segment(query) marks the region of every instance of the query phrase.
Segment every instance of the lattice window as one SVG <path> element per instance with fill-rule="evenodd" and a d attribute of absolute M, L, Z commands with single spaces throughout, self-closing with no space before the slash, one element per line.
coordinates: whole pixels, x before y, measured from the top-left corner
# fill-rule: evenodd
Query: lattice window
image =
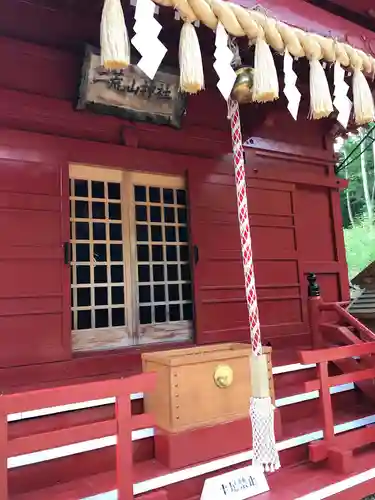
<path fill-rule="evenodd" d="M 183 179 L 156 175 L 138 174 L 73 165 L 70 170 L 71 236 L 71 291 L 73 346 L 75 350 L 104 349 L 143 343 L 186 340 L 191 337 L 193 313 L 188 236 L 186 194 Z"/>
<path fill-rule="evenodd" d="M 176 323 L 180 323 L 181 331 L 185 328 L 184 321 L 192 321 L 192 298 L 188 238 L 186 198 L 186 189 L 175 187 L 161 188 L 150 183 L 145 185 L 134 185 L 134 194 L 136 229 L 138 283 L 139 319 L 141 336 L 150 329 L 143 325 L 155 325 L 154 334 L 157 338 L 159 329 L 161 336 L 168 334 L 164 326 L 158 329 L 157 325 L 162 325 L 166 323 L 173 323 L 171 335 L 175 333 Z"/>

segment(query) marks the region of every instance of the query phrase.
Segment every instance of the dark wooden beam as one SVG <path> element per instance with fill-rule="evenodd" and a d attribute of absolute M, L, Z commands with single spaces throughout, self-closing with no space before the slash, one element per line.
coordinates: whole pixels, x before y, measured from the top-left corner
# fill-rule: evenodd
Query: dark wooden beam
<path fill-rule="evenodd" d="M 375 32 L 375 23 L 374 19 L 370 16 L 339 5 L 337 3 L 325 0 L 306 0 L 311 4 L 323 9 L 335 15 L 339 16 L 367 29 Z M 352 3 L 354 9 L 354 5 L 355 7 L 355 2 Z"/>

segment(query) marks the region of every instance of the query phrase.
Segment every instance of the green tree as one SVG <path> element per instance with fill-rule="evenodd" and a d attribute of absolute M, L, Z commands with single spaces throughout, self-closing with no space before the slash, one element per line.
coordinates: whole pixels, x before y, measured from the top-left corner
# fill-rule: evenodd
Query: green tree
<path fill-rule="evenodd" d="M 375 259 L 375 136 L 375 132 L 372 124 L 359 130 L 358 135 L 352 135 L 339 146 L 339 162 L 340 170 L 339 175 L 349 180 L 349 186 L 341 192 L 341 204 L 343 216 L 344 232 L 349 272 L 349 278 L 353 277 Z M 369 137 L 365 136 L 371 130 Z M 365 138 L 362 144 L 359 143 Z"/>
<path fill-rule="evenodd" d="M 371 223 L 374 219 L 375 201 L 375 143 L 372 142 L 375 137 L 375 132 L 372 124 L 362 128 L 357 135 L 351 135 L 341 146 L 339 152 L 339 165 L 343 164 L 339 174 L 349 180 L 348 188 L 341 193 L 341 203 L 345 228 L 351 227 L 356 220 L 360 217 L 366 216 L 367 221 Z M 361 140 L 365 137 L 369 130 L 373 132 L 360 144 Z"/>

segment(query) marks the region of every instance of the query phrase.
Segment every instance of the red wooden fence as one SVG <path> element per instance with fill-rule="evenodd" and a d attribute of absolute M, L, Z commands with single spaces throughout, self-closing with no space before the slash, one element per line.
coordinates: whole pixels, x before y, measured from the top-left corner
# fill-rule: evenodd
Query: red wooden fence
<path fill-rule="evenodd" d="M 300 357 L 302 364 L 309 364 L 316 363 L 318 370 L 318 379 L 305 382 L 304 387 L 307 392 L 316 390 L 320 391 L 321 414 L 323 422 L 323 440 L 314 442 L 309 445 L 309 454 L 311 462 L 319 462 L 328 458 L 329 465 L 334 471 L 349 473 L 352 467 L 352 458 L 354 450 L 375 441 L 375 426 L 363 428 L 336 436 L 334 434 L 334 423 L 330 387 L 348 383 L 352 383 L 375 378 L 375 367 L 371 368 L 359 364 L 359 370 L 334 376 L 329 376 L 328 369 L 328 363 L 348 358 L 369 356 L 375 353 L 375 343 L 368 343 L 310 351 L 300 351 Z"/>
<path fill-rule="evenodd" d="M 346 306 L 350 303 L 346 302 L 342 302 L 332 303 L 320 302 L 320 311 L 334 311 L 338 315 L 339 319 L 350 325 L 352 327 L 358 332 L 360 338 L 364 341 L 371 342 L 375 340 L 375 335 L 373 331 L 368 328 L 346 310 Z"/>
<path fill-rule="evenodd" d="M 325 302 L 320 296 L 309 297 L 308 304 L 309 320 L 312 345 L 315 349 L 324 347 L 326 341 L 332 339 L 324 337 L 327 332 L 327 324 L 331 333 L 332 327 L 349 325 L 354 331 L 359 340 L 366 342 L 370 342 L 375 341 L 375 335 L 373 331 L 368 328 L 350 313 L 346 308 L 351 302 Z M 336 333 L 344 342 L 348 340 L 351 335 L 350 331 L 346 334 L 336 329 Z M 335 316 L 335 320 L 327 322 L 322 313 L 331 313 Z"/>
<path fill-rule="evenodd" d="M 100 438 L 111 435 L 117 435 L 116 456 L 116 471 L 118 495 L 119 500 L 133 500 L 133 482 L 132 431 L 154 426 L 154 421 L 152 416 L 148 414 L 132 415 L 130 394 L 141 392 L 145 393 L 154 389 L 156 381 L 156 374 L 148 373 L 126 378 L 95 382 L 77 385 L 45 389 L 0 396 L 0 500 L 8 500 L 7 458 L 24 454 Z M 41 433 L 9 440 L 8 433 L 7 415 L 10 414 L 107 398 L 116 397 L 116 418 L 112 420 L 81 425 L 66 429 L 57 430 L 52 433 Z"/>

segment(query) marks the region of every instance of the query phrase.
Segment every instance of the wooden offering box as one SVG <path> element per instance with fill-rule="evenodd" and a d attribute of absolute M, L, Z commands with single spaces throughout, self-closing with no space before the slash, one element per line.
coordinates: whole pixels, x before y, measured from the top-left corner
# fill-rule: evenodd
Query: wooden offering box
<path fill-rule="evenodd" d="M 238 419 L 248 418 L 249 406 L 249 399 L 251 395 L 250 370 L 250 360 L 251 349 L 248 344 L 230 343 L 142 354 L 143 372 L 157 372 L 157 389 L 150 394 L 145 395 L 145 411 L 154 415 L 158 427 L 166 431 L 173 433 L 204 426 L 209 426 Z M 274 394 L 272 374 L 271 355 L 271 348 L 263 348 L 268 360 L 268 369 L 270 389 L 273 398 Z M 224 383 L 222 377 L 217 380 L 217 375 L 224 375 Z"/>

